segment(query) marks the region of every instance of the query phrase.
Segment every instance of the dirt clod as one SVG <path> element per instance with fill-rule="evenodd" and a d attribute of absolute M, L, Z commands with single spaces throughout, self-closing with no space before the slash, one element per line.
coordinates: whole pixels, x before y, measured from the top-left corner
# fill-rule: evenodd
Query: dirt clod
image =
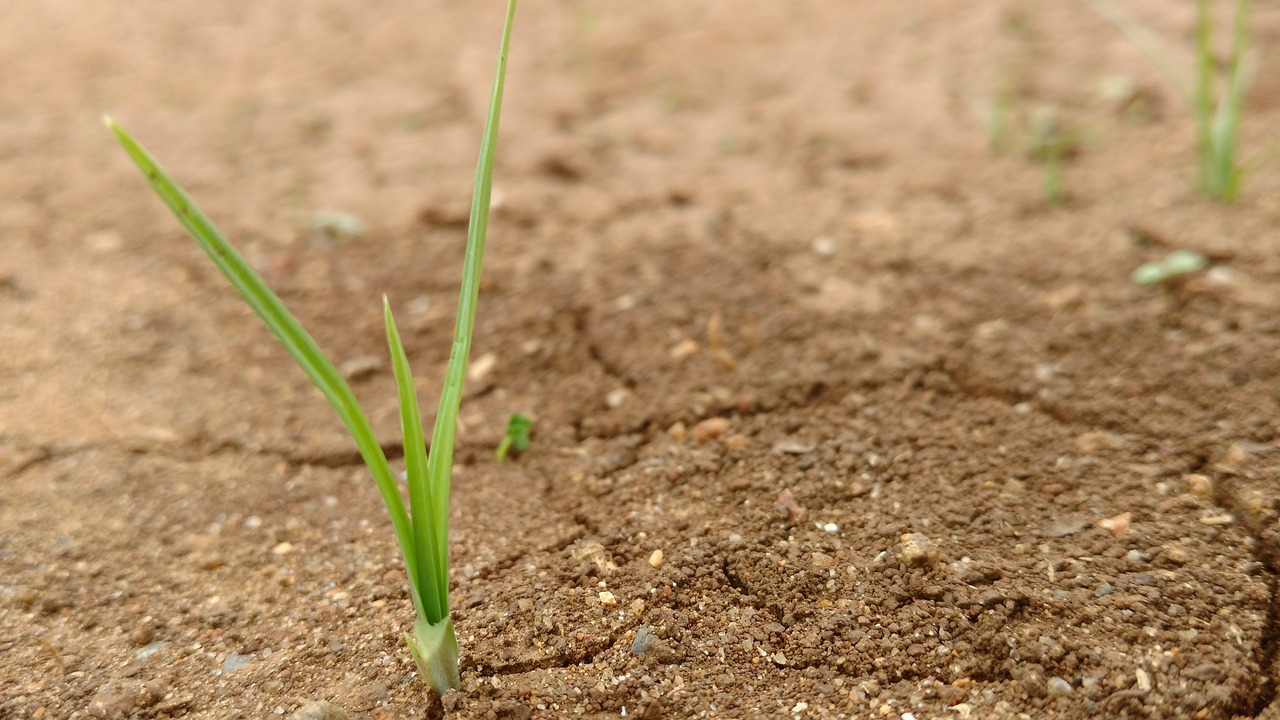
<path fill-rule="evenodd" d="M 908 567 L 934 565 L 938 560 L 937 550 L 932 544 L 928 537 L 920 533 L 904 534 L 900 539 L 900 543 L 897 549 L 896 556 L 899 563 Z"/>
<path fill-rule="evenodd" d="M 794 522 L 801 520 L 806 514 L 806 509 L 799 504 L 794 495 L 790 489 L 784 489 L 778 496 L 773 505 L 774 509 L 789 521 Z"/>
<path fill-rule="evenodd" d="M 731 428 L 732 423 L 728 418 L 718 417 L 713 417 L 696 423 L 690 431 L 690 435 L 692 439 L 699 443 L 706 443 L 723 435 Z"/>

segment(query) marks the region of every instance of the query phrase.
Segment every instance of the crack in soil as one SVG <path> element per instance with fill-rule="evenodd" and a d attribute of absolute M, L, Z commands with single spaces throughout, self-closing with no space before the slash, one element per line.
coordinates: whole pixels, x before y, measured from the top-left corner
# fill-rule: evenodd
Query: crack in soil
<path fill-rule="evenodd" d="M 621 383 L 629 389 L 634 389 L 637 385 L 636 381 L 624 371 L 613 361 L 607 357 L 591 330 L 592 308 L 588 306 L 580 306 L 572 309 L 573 329 L 574 333 L 583 340 L 589 358 L 603 371 L 605 375 Z"/>
<path fill-rule="evenodd" d="M 1246 690 L 1230 704 L 1230 714 L 1257 717 L 1277 698 L 1276 662 L 1280 647 L 1280 581 L 1280 546 L 1267 532 L 1267 523 L 1261 512 L 1240 497 L 1235 474 L 1224 471 L 1217 476 L 1214 486 L 1213 500 L 1216 504 L 1239 518 L 1255 542 L 1253 554 L 1263 569 L 1268 593 L 1268 604 L 1265 623 L 1254 649 L 1255 661 L 1265 674 L 1250 695 Z"/>
<path fill-rule="evenodd" d="M 599 656 L 615 645 L 625 636 L 626 627 L 619 627 L 603 635 L 587 637 L 582 641 L 582 645 L 567 651 L 538 658 L 528 658 L 505 663 L 488 663 L 481 659 L 472 659 L 462 664 L 463 669 L 470 670 L 482 675 L 503 676 L 519 674 L 541 670 L 552 670 L 594 663 Z"/>

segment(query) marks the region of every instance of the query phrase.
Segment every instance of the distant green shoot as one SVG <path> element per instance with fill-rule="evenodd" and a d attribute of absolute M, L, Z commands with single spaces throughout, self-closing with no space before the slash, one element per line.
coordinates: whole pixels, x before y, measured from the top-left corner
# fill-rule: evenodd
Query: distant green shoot
<path fill-rule="evenodd" d="M 1064 188 L 1066 163 L 1078 153 L 1080 146 L 1076 131 L 1066 126 L 1052 107 L 1044 107 L 1031 114 L 1029 121 L 1030 127 L 1030 156 L 1042 165 L 1042 185 L 1045 205 L 1056 206 L 1064 204 L 1069 199 Z"/>
<path fill-rule="evenodd" d="M 1174 87 L 1194 118 L 1198 161 L 1198 190 L 1207 197 L 1229 204 L 1237 199 L 1246 175 L 1273 155 L 1274 145 L 1242 165 L 1237 162 L 1239 136 L 1245 95 L 1252 80 L 1254 68 L 1249 54 L 1250 0 L 1236 0 L 1230 42 L 1230 53 L 1225 66 L 1225 76 L 1221 77 L 1213 53 L 1213 25 L 1210 0 L 1196 0 L 1195 69 L 1189 80 L 1187 73 L 1180 71 L 1167 52 L 1164 42 L 1139 21 L 1110 0 L 1085 0 L 1122 32 L 1147 56 Z"/>
<path fill-rule="evenodd" d="M 532 418 L 520 413 L 515 413 L 510 416 L 505 434 L 495 452 L 495 461 L 500 462 L 504 461 L 510 451 L 514 449 L 518 453 L 523 452 L 531 445 L 530 433 L 533 423 Z"/>
<path fill-rule="evenodd" d="M 263 279 L 141 145 L 108 117 L 106 123 L 158 194 L 245 301 L 254 310 L 334 408 L 352 436 L 375 481 L 387 509 L 408 575 L 410 595 L 416 614 L 413 632 L 404 636 L 424 680 L 439 694 L 460 685 L 457 641 L 450 615 L 448 592 L 448 523 L 452 457 L 465 371 L 471 347 L 490 204 L 493 168 L 509 45 L 516 0 L 509 0 L 498 62 L 477 167 L 455 332 L 429 450 L 425 444 L 419 407 L 407 357 L 393 319 L 389 301 L 383 297 L 383 312 L 399 399 L 407 479 L 408 510 L 384 452 L 354 394 L 335 367 Z"/>

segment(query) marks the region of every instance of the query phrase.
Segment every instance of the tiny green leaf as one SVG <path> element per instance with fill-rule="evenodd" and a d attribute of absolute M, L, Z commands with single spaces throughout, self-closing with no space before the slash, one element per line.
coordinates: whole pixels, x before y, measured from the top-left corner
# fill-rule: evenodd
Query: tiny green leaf
<path fill-rule="evenodd" d="M 1208 259 L 1200 253 L 1192 250 L 1176 250 L 1168 255 L 1162 263 L 1164 271 L 1168 276 L 1184 275 L 1197 272 L 1209 266 Z"/>
<path fill-rule="evenodd" d="M 533 423 L 532 418 L 520 413 L 510 415 L 506 431 L 495 452 L 495 461 L 502 462 L 512 448 L 521 453 L 530 446 L 530 433 Z"/>
<path fill-rule="evenodd" d="M 1165 271 L 1161 263 L 1155 262 L 1149 262 L 1141 265 L 1132 272 L 1130 277 L 1132 282 L 1139 285 L 1149 285 L 1156 284 L 1163 281 L 1166 277 Z"/>

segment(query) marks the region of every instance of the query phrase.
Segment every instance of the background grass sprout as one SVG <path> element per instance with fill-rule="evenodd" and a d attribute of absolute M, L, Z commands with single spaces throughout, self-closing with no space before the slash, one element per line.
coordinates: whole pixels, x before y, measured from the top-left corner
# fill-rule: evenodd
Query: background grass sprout
<path fill-rule="evenodd" d="M 1179 281 L 1208 267 L 1210 261 L 1203 255 L 1194 250 L 1174 250 L 1160 261 L 1144 263 L 1131 273 L 1131 281 L 1140 285 L 1148 285 L 1167 284 Z"/>
<path fill-rule="evenodd" d="M 521 413 L 515 413 L 510 416 L 506 431 L 495 452 L 495 458 L 496 462 L 502 462 L 512 449 L 519 453 L 527 449 L 531 443 L 530 433 L 533 423 L 533 419 Z"/>
<path fill-rule="evenodd" d="M 1085 0 L 1130 39 L 1150 59 L 1173 86 L 1194 117 L 1199 170 L 1199 191 L 1207 197 L 1229 203 L 1236 199 L 1246 174 L 1266 160 L 1276 150 L 1274 145 L 1243 166 L 1236 163 L 1239 133 L 1245 94 L 1251 82 L 1254 67 L 1247 57 L 1251 0 L 1236 0 L 1226 75 L 1220 83 L 1212 46 L 1213 26 L 1210 0 L 1197 0 L 1195 66 L 1192 82 L 1179 70 L 1166 51 L 1165 43 L 1138 20 L 1108 0 Z"/>
<path fill-rule="evenodd" d="M 407 475 L 408 512 L 384 452 L 354 394 L 329 359 L 258 274 L 186 194 L 130 135 L 108 117 L 105 121 L 164 202 L 328 400 L 350 432 L 383 497 L 404 561 L 416 616 L 412 634 L 404 636 L 422 676 L 439 694 L 460 685 L 457 642 L 448 607 L 448 517 L 452 458 L 458 414 L 474 324 L 490 204 L 493 167 L 509 44 L 516 0 L 509 0 L 496 73 L 476 172 L 457 321 L 429 451 L 425 448 L 420 413 L 407 358 L 386 297 L 382 307 L 398 391 Z"/>

